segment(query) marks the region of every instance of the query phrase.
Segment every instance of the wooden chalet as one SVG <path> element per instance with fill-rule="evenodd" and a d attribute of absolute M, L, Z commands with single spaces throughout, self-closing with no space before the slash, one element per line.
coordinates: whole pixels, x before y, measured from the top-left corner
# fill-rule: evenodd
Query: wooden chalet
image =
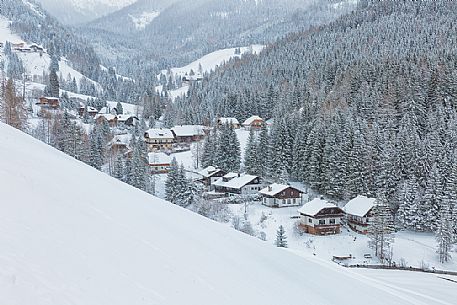
<path fill-rule="evenodd" d="M 341 220 L 344 215 L 344 211 L 335 205 L 328 202 L 329 201 L 317 198 L 302 206 L 298 211 L 300 215 L 300 225 L 304 228 L 307 233 L 315 235 L 321 235 L 336 234 L 340 233 Z"/>
<path fill-rule="evenodd" d="M 202 183 L 206 186 L 210 188 L 211 188 L 212 184 L 227 174 L 225 171 L 216 168 L 212 166 L 208 166 L 208 167 L 200 171 L 201 172 L 197 173 L 203 177 L 197 180 L 198 181 Z"/>
<path fill-rule="evenodd" d="M 88 105 L 86 110 L 86 106 L 83 104 L 82 103 L 78 109 L 78 113 L 80 117 L 83 117 L 86 111 L 87 111 L 88 115 L 94 118 L 98 113 L 98 110 L 96 108 L 89 106 Z"/>
<path fill-rule="evenodd" d="M 59 98 L 55 97 L 40 97 L 38 102 L 36 104 L 42 107 L 45 107 L 55 109 L 59 108 L 60 104 L 60 102 Z"/>
<path fill-rule="evenodd" d="M 346 214 L 346 220 L 350 228 L 355 231 L 364 234 L 368 234 L 368 226 L 372 216 L 372 210 L 376 202 L 376 198 L 367 198 L 369 197 L 359 195 L 355 198 L 351 200 L 345 205 L 343 209 Z"/>
<path fill-rule="evenodd" d="M 262 181 L 260 177 L 251 175 L 235 173 L 231 173 L 233 172 L 227 174 L 220 178 L 212 184 L 214 187 L 215 192 L 222 193 L 226 194 L 226 196 L 239 195 L 252 195 L 258 193 L 263 187 Z"/>
<path fill-rule="evenodd" d="M 201 125 L 180 125 L 172 128 L 171 129 L 174 135 L 175 139 L 177 143 L 188 143 L 201 141 L 204 138 L 205 134 L 205 127 Z"/>
<path fill-rule="evenodd" d="M 262 196 L 262 204 L 266 206 L 273 207 L 282 207 L 297 206 L 302 204 L 302 191 L 289 185 L 286 185 L 274 183 L 259 191 Z"/>
<path fill-rule="evenodd" d="M 95 122 L 98 124 L 104 123 L 102 122 L 105 121 L 109 124 L 110 127 L 116 127 L 117 125 L 117 116 L 112 114 L 100 114 L 100 113 L 95 116 Z"/>
<path fill-rule="evenodd" d="M 238 120 L 235 118 L 228 118 L 218 117 L 216 123 L 217 121 L 217 126 L 220 127 L 224 125 L 229 124 L 232 128 L 237 129 L 241 128 L 240 127 L 240 124 Z"/>
<path fill-rule="evenodd" d="M 120 114 L 118 115 L 117 116 L 118 122 L 119 124 L 123 124 L 126 126 L 134 126 L 139 122 L 139 118 L 133 115 L 127 114 Z"/>
<path fill-rule="evenodd" d="M 168 155 L 162 152 L 153 152 L 148 154 L 149 164 L 151 171 L 152 174 L 161 174 L 168 173 L 171 167 L 171 164 L 172 158 Z"/>
<path fill-rule="evenodd" d="M 246 130 L 255 129 L 261 129 L 265 122 L 261 117 L 254 115 L 244 121 L 242 125 Z"/>
<path fill-rule="evenodd" d="M 145 141 L 147 143 L 149 151 L 163 151 L 172 150 L 175 142 L 175 138 L 173 133 L 170 129 L 162 128 L 154 128 L 146 131 L 144 135 Z"/>
<path fill-rule="evenodd" d="M 32 52 L 38 53 L 39 52 L 43 52 L 44 50 L 44 48 L 42 46 L 35 43 L 33 43 L 28 47 L 30 48 Z"/>

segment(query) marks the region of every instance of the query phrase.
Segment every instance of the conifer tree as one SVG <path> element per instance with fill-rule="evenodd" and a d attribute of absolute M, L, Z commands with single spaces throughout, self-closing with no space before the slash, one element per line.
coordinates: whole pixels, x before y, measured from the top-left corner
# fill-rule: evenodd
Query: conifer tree
<path fill-rule="evenodd" d="M 393 243 L 394 224 L 393 217 L 390 210 L 384 194 L 380 194 L 377 199 L 375 205 L 372 210 L 372 219 L 369 224 L 368 229 L 369 242 L 369 246 L 375 250 L 375 256 L 379 258 L 383 263 L 390 260 L 391 243 Z"/>
<path fill-rule="evenodd" d="M 444 263 L 449 261 L 451 257 L 450 252 L 452 248 L 452 245 L 455 241 L 455 237 L 453 234 L 452 222 L 451 217 L 449 201 L 445 200 L 442 205 L 439 213 L 439 217 L 437 223 L 437 228 L 435 233 L 438 246 L 437 249 L 437 253 L 439 256 L 440 263 Z"/>
<path fill-rule="evenodd" d="M 258 149 L 258 145 L 253 129 L 251 129 L 249 135 L 247 144 L 245 149 L 244 162 L 245 172 L 252 175 L 260 175 L 260 163 L 258 159 L 259 155 Z"/>
<path fill-rule="evenodd" d="M 170 167 L 165 184 L 165 199 L 173 204 L 177 195 L 177 187 L 179 171 L 178 165 L 175 157 L 173 157 Z"/>
<path fill-rule="evenodd" d="M 277 234 L 275 243 L 277 247 L 282 247 L 287 248 L 287 236 L 286 238 L 284 227 L 281 225 L 280 225 L 277 231 Z"/>

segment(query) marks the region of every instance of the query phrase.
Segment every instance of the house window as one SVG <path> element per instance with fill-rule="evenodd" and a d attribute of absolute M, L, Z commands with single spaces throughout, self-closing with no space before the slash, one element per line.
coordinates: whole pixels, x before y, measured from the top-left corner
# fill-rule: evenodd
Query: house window
<path fill-rule="evenodd" d="M 296 204 L 296 199 L 294 197 L 293 202 L 293 204 Z"/>
<path fill-rule="evenodd" d="M 319 220 L 319 225 L 325 225 L 325 219 L 321 219 L 323 220 Z"/>
<path fill-rule="evenodd" d="M 335 219 L 330 219 L 329 222 L 331 224 L 335 224 L 335 222 L 336 224 Z"/>
<path fill-rule="evenodd" d="M 308 220 L 309 223 L 312 223 L 313 221 L 310 217 Z"/>

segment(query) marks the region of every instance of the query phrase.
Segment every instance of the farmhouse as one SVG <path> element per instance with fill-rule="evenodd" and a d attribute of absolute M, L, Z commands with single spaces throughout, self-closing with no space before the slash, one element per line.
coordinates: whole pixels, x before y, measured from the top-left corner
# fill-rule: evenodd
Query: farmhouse
<path fill-rule="evenodd" d="M 59 98 L 55 97 L 40 97 L 38 102 L 36 104 L 41 106 L 55 109 L 59 108 L 60 105 Z"/>
<path fill-rule="evenodd" d="M 228 196 L 233 195 L 252 195 L 258 193 L 263 187 L 262 182 L 260 177 L 251 175 L 235 173 L 228 173 L 213 183 L 215 191 L 220 193 L 224 193 Z"/>
<path fill-rule="evenodd" d="M 118 123 L 124 124 L 126 126 L 135 126 L 139 121 L 138 117 L 128 114 L 119 114 L 117 115 Z"/>
<path fill-rule="evenodd" d="M 95 120 L 97 124 L 101 124 L 104 121 L 108 122 L 108 123 L 110 127 L 114 127 L 117 126 L 117 116 L 112 114 L 107 114 L 99 113 L 95 116 Z"/>
<path fill-rule="evenodd" d="M 307 203 L 297 211 L 300 213 L 300 223 L 307 233 L 318 235 L 336 234 L 340 233 L 341 219 L 344 215 L 344 211 L 335 205 L 328 202 L 328 201 L 321 199 L 317 198 Z"/>
<path fill-rule="evenodd" d="M 297 206 L 302 204 L 302 196 L 303 192 L 300 190 L 289 185 L 284 185 L 275 183 L 270 185 L 263 189 L 259 192 L 262 196 L 262 203 L 267 206 L 272 207 L 280 207 Z"/>
<path fill-rule="evenodd" d="M 154 128 L 146 131 L 144 135 L 145 141 L 147 143 L 149 151 L 153 151 L 170 150 L 173 148 L 173 144 L 175 143 L 175 139 L 173 133 L 170 129 L 162 128 Z"/>
<path fill-rule="evenodd" d="M 222 118 L 222 117 L 217 119 L 217 124 L 220 128 L 222 125 L 229 124 L 232 128 L 236 129 L 238 129 L 240 128 L 240 124 L 238 120 L 235 118 Z"/>
<path fill-rule="evenodd" d="M 243 126 L 246 130 L 255 129 L 260 129 L 264 124 L 264 120 L 260 117 L 256 115 L 254 115 L 244 121 Z"/>
<path fill-rule="evenodd" d="M 212 166 L 209 166 L 197 173 L 202 176 L 202 178 L 198 180 L 200 182 L 209 187 L 215 182 L 227 174 L 225 171 L 216 168 Z"/>
<path fill-rule="evenodd" d="M 346 212 L 347 222 L 350 228 L 355 231 L 364 234 L 366 234 L 368 230 L 368 225 L 371 219 L 371 213 L 376 201 L 376 198 L 369 198 L 365 196 L 360 195 L 355 198 L 351 200 L 347 203 L 343 209 Z"/>
<path fill-rule="evenodd" d="M 32 50 L 31 51 L 36 53 L 37 52 L 43 52 L 44 50 L 44 48 L 42 46 L 35 43 L 33 43 L 28 47 Z"/>
<path fill-rule="evenodd" d="M 81 103 L 79 108 L 78 109 L 78 113 L 80 117 L 83 117 L 86 111 L 88 111 L 87 112 L 89 116 L 94 117 L 98 114 L 98 110 L 96 108 L 89 106 L 87 106 L 87 110 L 85 105 Z"/>
<path fill-rule="evenodd" d="M 177 143 L 188 143 L 195 142 L 199 141 L 203 139 L 205 135 L 205 127 L 201 125 L 180 125 L 172 128 L 171 130 L 173 133 L 175 137 Z"/>
<path fill-rule="evenodd" d="M 158 153 L 153 152 L 148 154 L 149 164 L 152 173 L 155 174 L 159 174 L 168 173 L 170 169 L 171 165 L 172 158 L 168 155 L 162 152 L 156 152 Z"/>

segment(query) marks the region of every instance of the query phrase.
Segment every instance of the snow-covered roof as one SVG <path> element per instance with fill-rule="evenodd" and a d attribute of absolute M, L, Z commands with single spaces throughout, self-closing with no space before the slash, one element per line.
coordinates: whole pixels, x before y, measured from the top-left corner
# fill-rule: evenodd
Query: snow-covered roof
<path fill-rule="evenodd" d="M 223 117 L 219 118 L 219 122 L 222 124 L 233 124 L 237 125 L 238 124 L 239 126 L 239 121 L 235 118 L 221 118 Z"/>
<path fill-rule="evenodd" d="M 204 131 L 204 126 L 200 125 L 179 125 L 181 126 L 176 126 L 171 129 L 174 133 L 177 136 L 181 137 L 200 136 L 205 134 Z"/>
<path fill-rule="evenodd" d="M 263 121 L 264 120 L 260 117 L 256 115 L 252 116 L 245 120 L 243 124 L 244 126 L 248 126 L 252 124 L 254 121 L 258 121 L 259 120 Z"/>
<path fill-rule="evenodd" d="M 239 176 L 239 174 L 234 172 L 230 172 L 228 173 L 223 176 L 223 178 L 230 179 L 234 178 L 235 177 Z"/>
<path fill-rule="evenodd" d="M 117 115 L 117 117 L 119 122 L 124 122 L 133 117 L 133 118 L 138 120 L 139 119 L 135 116 L 130 114 L 121 114 Z"/>
<path fill-rule="evenodd" d="M 216 168 L 212 166 L 208 166 L 208 167 L 204 169 L 197 173 L 206 178 L 208 178 L 221 171 L 221 170 Z"/>
<path fill-rule="evenodd" d="M 274 183 L 269 186 L 261 190 L 260 193 L 267 196 L 274 196 L 292 186 L 288 185 Z"/>
<path fill-rule="evenodd" d="M 160 152 L 158 153 L 149 153 L 148 156 L 149 161 L 149 165 L 164 164 L 171 164 L 172 158 L 172 157 L 164 153 Z"/>
<path fill-rule="evenodd" d="M 170 129 L 162 128 L 154 128 L 146 131 L 146 135 L 147 134 L 149 138 L 158 139 L 174 139 L 174 136 L 171 130 Z"/>
<path fill-rule="evenodd" d="M 372 209 L 375 204 L 376 199 L 374 198 L 369 198 L 365 196 L 360 195 L 355 198 L 351 200 L 344 206 L 343 210 L 348 214 L 350 214 L 356 216 L 363 217 Z"/>
<path fill-rule="evenodd" d="M 97 119 L 101 117 L 103 117 L 109 121 L 114 120 L 116 119 L 116 115 L 103 113 L 98 113 L 95 117 L 95 119 Z"/>
<path fill-rule="evenodd" d="M 131 134 L 122 134 L 120 135 L 115 135 L 111 141 L 110 140 L 109 145 L 122 145 L 129 146 L 132 136 Z"/>
<path fill-rule="evenodd" d="M 322 209 L 327 208 L 337 208 L 337 206 L 328 202 L 329 201 L 318 198 L 316 198 L 311 201 L 303 205 L 298 211 L 301 214 L 312 216 L 314 216 L 319 213 Z"/>
<path fill-rule="evenodd" d="M 259 177 L 251 175 L 250 175 L 245 174 L 238 177 L 238 175 L 230 180 L 226 182 L 225 182 L 223 178 L 218 179 L 214 184 L 216 186 L 228 188 L 233 189 L 240 189 L 246 185 L 247 185 L 255 179 Z"/>

